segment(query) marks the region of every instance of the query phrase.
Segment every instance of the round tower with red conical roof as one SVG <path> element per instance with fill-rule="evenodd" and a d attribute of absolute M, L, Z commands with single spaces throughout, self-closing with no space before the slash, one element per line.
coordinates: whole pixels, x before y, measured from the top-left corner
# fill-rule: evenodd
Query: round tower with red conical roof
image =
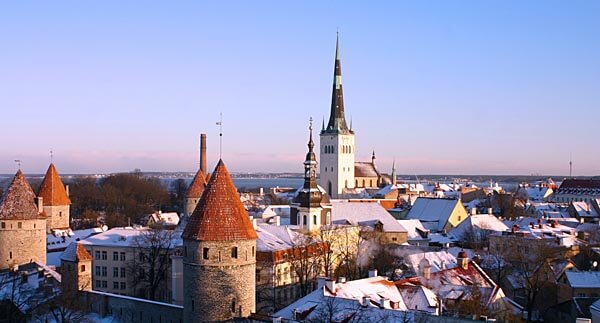
<path fill-rule="evenodd" d="M 11 267 L 37 261 L 45 264 L 46 260 L 46 217 L 43 211 L 43 199 L 39 197 L 36 206 L 36 196 L 20 169 L 14 177 L 9 187 L 4 194 L 0 201 L 0 269 L 13 268 Z"/>
<path fill-rule="evenodd" d="M 184 322 L 208 322 L 229 320 L 238 317 L 248 317 L 255 309 L 256 231 L 241 201 L 225 164 L 220 159 L 202 195 L 183 232 L 184 250 L 183 268 L 184 291 Z"/>
<path fill-rule="evenodd" d="M 59 175 L 53 163 L 52 162 L 49 166 L 38 192 L 38 197 L 43 197 L 43 210 L 47 217 L 47 232 L 50 233 L 54 230 L 58 229 L 63 230 L 69 229 L 70 225 L 70 202 L 68 191 L 61 180 Z"/>

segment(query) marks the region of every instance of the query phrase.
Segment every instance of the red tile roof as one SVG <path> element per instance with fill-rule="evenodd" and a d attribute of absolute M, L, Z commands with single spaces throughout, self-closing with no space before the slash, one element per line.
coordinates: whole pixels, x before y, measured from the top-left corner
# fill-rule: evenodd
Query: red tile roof
<path fill-rule="evenodd" d="M 38 208 L 35 202 L 35 194 L 20 169 L 16 174 L 7 190 L 0 201 L 0 219 L 4 219 L 8 220 L 13 219 L 20 219 L 24 220 L 33 219 L 45 218 L 44 214 L 38 212 Z"/>
<path fill-rule="evenodd" d="M 61 256 L 61 259 L 64 260 L 75 262 L 90 260 L 92 260 L 92 256 L 90 254 L 81 244 L 76 242 L 72 242 L 66 249 Z"/>
<path fill-rule="evenodd" d="M 43 197 L 43 201 L 44 205 L 52 206 L 63 205 L 70 205 L 71 202 L 66 192 L 65 188 L 53 163 L 51 163 L 48 169 L 40 187 L 37 195 Z"/>
<path fill-rule="evenodd" d="M 224 163 L 220 160 L 213 173 L 203 195 L 184 230 L 182 238 L 203 241 L 223 241 L 246 240 L 257 239 L 257 235 L 249 216 L 240 199 L 236 188 Z"/>
<path fill-rule="evenodd" d="M 200 198 L 206 187 L 207 183 L 207 177 L 202 170 L 198 170 L 186 193 L 186 198 Z"/>

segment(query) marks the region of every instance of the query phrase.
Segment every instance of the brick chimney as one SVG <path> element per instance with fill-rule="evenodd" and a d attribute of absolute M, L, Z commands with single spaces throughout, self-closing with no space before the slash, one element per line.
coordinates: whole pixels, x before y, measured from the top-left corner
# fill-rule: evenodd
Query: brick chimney
<path fill-rule="evenodd" d="M 200 170 L 205 174 L 207 173 L 206 148 L 206 134 L 201 134 L 200 141 Z"/>

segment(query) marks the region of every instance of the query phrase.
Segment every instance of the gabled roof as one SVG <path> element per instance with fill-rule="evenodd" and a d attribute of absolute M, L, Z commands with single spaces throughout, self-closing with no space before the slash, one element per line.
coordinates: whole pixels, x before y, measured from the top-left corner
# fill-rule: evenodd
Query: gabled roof
<path fill-rule="evenodd" d="M 374 164 L 371 162 L 354 162 L 355 177 L 373 177 L 377 178 L 379 177 L 379 173 L 376 168 Z"/>
<path fill-rule="evenodd" d="M 379 222 L 383 225 L 383 232 L 408 232 L 405 228 L 389 213 L 378 203 L 374 202 L 349 202 L 345 200 L 334 200 L 332 203 L 332 207 L 331 220 L 333 224 L 342 224 L 349 223 L 353 225 L 364 226 L 373 228 L 376 223 Z"/>
<path fill-rule="evenodd" d="M 222 241 L 245 240 L 257 239 L 257 235 L 250 220 L 249 216 L 240 199 L 236 188 L 224 163 L 220 160 L 214 171 L 202 197 L 190 218 L 183 233 L 182 238 L 203 241 Z"/>
<path fill-rule="evenodd" d="M 76 262 L 90 260 L 92 260 L 92 257 L 86 249 L 80 244 L 76 242 L 72 242 L 66 249 L 61 256 L 61 260 Z"/>
<path fill-rule="evenodd" d="M 53 163 L 51 163 L 48 169 L 40 187 L 38 192 L 38 196 L 42 197 L 44 205 L 52 206 L 63 205 L 70 205 L 71 202 L 66 192 L 65 188 Z"/>
<path fill-rule="evenodd" d="M 579 272 L 573 271 L 566 271 L 565 274 L 569 283 L 572 288 L 600 288 L 600 272 L 596 271 Z"/>
<path fill-rule="evenodd" d="M 24 220 L 33 219 L 45 218 L 44 214 L 39 212 L 35 202 L 35 194 L 20 169 L 16 174 L 13 180 L 0 201 L 0 219 L 20 219 Z"/>
<path fill-rule="evenodd" d="M 437 231 L 442 231 L 455 208 L 461 202 L 455 199 L 435 198 L 418 197 L 407 215 L 407 219 L 417 219 L 421 221 L 425 227 L 436 230 L 428 225 L 424 222 L 437 222 Z"/>
<path fill-rule="evenodd" d="M 476 214 L 468 217 L 463 221 L 456 227 L 451 229 L 449 233 L 455 237 L 460 240 L 464 238 L 469 234 L 475 234 L 478 230 L 493 231 L 502 232 L 508 230 L 508 226 L 501 221 L 493 215 L 489 214 Z"/>
<path fill-rule="evenodd" d="M 208 176 L 201 170 L 198 170 L 198 171 L 195 175 L 186 193 L 186 198 L 200 198 L 205 189 L 207 184 L 207 180 Z"/>

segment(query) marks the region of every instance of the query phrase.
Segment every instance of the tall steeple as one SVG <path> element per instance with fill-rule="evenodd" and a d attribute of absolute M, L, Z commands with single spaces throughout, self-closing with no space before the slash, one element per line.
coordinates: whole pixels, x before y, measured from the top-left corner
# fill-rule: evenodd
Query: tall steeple
<path fill-rule="evenodd" d="M 341 57 L 339 47 L 339 33 L 336 37 L 336 49 L 334 69 L 334 74 L 332 94 L 331 108 L 329 121 L 327 127 L 323 132 L 332 133 L 330 132 L 347 134 L 352 132 L 348 127 L 346 122 L 344 108 L 342 82 L 341 61 Z"/>
<path fill-rule="evenodd" d="M 317 183 L 317 165 L 316 156 L 314 152 L 314 144 L 312 136 L 312 118 L 310 118 L 309 133 L 310 131 L 308 146 L 308 151 L 304 163 L 304 182 L 303 189 L 299 192 L 294 201 L 303 207 L 312 207 L 319 206 L 322 200 L 322 194 L 318 188 Z"/>

